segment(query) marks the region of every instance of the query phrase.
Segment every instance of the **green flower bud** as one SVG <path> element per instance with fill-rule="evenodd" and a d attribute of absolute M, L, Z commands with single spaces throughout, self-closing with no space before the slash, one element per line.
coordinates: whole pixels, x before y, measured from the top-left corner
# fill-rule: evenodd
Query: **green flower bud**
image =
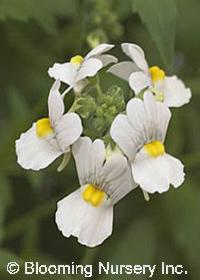
<path fill-rule="evenodd" d="M 75 111 L 83 118 L 87 118 L 93 114 L 96 110 L 96 104 L 94 98 L 88 95 L 86 95 L 78 99 L 74 107 L 75 107 Z"/>

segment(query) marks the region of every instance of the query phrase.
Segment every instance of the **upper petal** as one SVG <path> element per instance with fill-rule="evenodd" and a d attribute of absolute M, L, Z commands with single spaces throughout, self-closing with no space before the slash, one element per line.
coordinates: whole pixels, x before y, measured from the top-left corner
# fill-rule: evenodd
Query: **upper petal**
<path fill-rule="evenodd" d="M 124 79 L 124 80 L 128 81 L 130 76 L 132 73 L 133 72 L 137 71 L 137 67 L 136 66 L 133 62 L 129 61 L 123 61 L 125 62 L 120 62 L 110 67 L 107 72 L 109 72 L 120 78 Z"/>
<path fill-rule="evenodd" d="M 165 77 L 164 81 L 163 82 L 164 104 L 165 103 L 170 107 L 179 107 L 189 102 L 192 95 L 191 92 L 190 88 L 186 88 L 182 80 L 179 79 L 175 76 L 171 76 L 173 77 Z"/>
<path fill-rule="evenodd" d="M 130 75 L 129 79 L 129 83 L 130 87 L 134 90 L 136 95 L 140 93 L 144 88 L 151 86 L 151 80 L 149 76 L 145 73 L 141 71 L 137 71 L 139 72 L 134 72 Z"/>
<path fill-rule="evenodd" d="M 58 79 L 64 83 L 69 84 L 67 85 L 73 86 L 75 82 L 75 80 L 77 73 L 78 69 L 77 65 L 73 65 L 75 64 L 68 62 L 63 64 L 57 63 L 54 64 L 53 67 L 49 68 L 48 72 L 49 76 L 57 80 Z"/>
<path fill-rule="evenodd" d="M 137 187 L 137 185 L 133 180 L 130 167 L 128 162 L 126 158 L 122 155 L 117 154 L 112 156 L 106 161 L 104 166 L 102 170 L 102 178 L 105 183 L 104 187 L 103 187 L 106 192 L 110 197 L 111 200 L 113 204 L 117 203 L 120 200 L 136 187 Z"/>
<path fill-rule="evenodd" d="M 93 57 L 98 56 L 112 49 L 115 46 L 112 44 L 108 44 L 104 43 L 99 45 L 93 49 L 87 54 L 85 58 L 87 59 Z"/>
<path fill-rule="evenodd" d="M 48 103 L 49 115 L 50 121 L 53 127 L 54 127 L 55 123 L 61 118 L 64 113 L 64 104 L 63 100 L 59 91 L 60 85 L 60 80 L 56 80 L 53 85 L 50 91 L 48 99 Z"/>
<path fill-rule="evenodd" d="M 76 79 L 75 78 L 76 83 L 86 78 L 87 77 L 91 77 L 95 75 L 103 66 L 103 64 L 100 59 L 94 58 L 88 58 L 90 59 L 85 59 L 81 66 L 80 67 L 77 74 Z"/>
<path fill-rule="evenodd" d="M 20 138 L 16 141 L 16 147 L 17 161 L 22 167 L 26 169 L 39 170 L 46 167 L 62 154 L 62 152 L 59 148 L 55 140 L 53 138 L 52 141 L 52 146 L 46 139 L 42 138 L 39 138 L 36 134 L 36 124 L 34 123 L 32 127 L 26 132 L 21 134 Z"/>
<path fill-rule="evenodd" d="M 99 56 L 96 58 L 100 59 L 103 65 L 103 67 L 105 67 L 110 64 L 113 63 L 117 63 L 118 60 L 115 56 L 107 54 L 104 54 Z"/>
<path fill-rule="evenodd" d="M 64 152 L 69 150 L 69 146 L 71 145 L 76 141 L 77 141 L 81 134 L 83 129 L 82 126 L 81 120 L 77 113 L 70 112 L 72 113 L 67 113 L 64 115 L 62 117 L 57 123 L 55 127 L 56 138 L 62 151 Z"/>
<path fill-rule="evenodd" d="M 124 53 L 132 59 L 138 67 L 139 68 L 146 73 L 148 73 L 148 68 L 149 68 L 145 58 L 143 50 L 137 45 L 136 44 L 124 43 L 121 46 Z"/>
<path fill-rule="evenodd" d="M 167 106 L 161 102 L 157 102 L 151 92 L 150 94 L 148 91 L 144 93 L 144 104 L 147 115 L 149 129 L 150 137 L 154 140 L 159 140 L 162 142 L 164 141 L 166 134 L 169 122 L 171 117 L 171 113 Z"/>
<path fill-rule="evenodd" d="M 113 222 L 113 206 L 105 207 L 107 206 L 98 207 L 94 207 L 84 201 L 81 196 L 81 190 L 79 189 L 74 192 L 59 202 L 58 203 L 58 208 L 56 214 L 56 222 L 58 226 L 59 230 L 61 230 L 64 236 L 68 237 L 72 235 L 78 238 L 78 242 L 89 247 L 94 247 L 100 245 L 104 240 L 110 236 L 112 232 Z"/>
<path fill-rule="evenodd" d="M 73 155 L 75 159 L 77 171 L 78 173 L 80 184 L 83 185 L 89 183 L 93 183 L 93 182 L 98 180 L 105 158 L 105 147 L 103 141 L 98 139 L 96 140 L 92 143 L 91 139 L 88 137 L 82 137 L 73 145 L 72 149 Z"/>
<path fill-rule="evenodd" d="M 110 134 L 112 138 L 117 144 L 124 153 L 129 159 L 129 160 L 133 160 L 136 154 L 138 147 L 138 143 L 139 139 L 138 139 L 137 135 L 133 134 L 133 130 L 130 123 L 128 121 L 126 116 L 121 114 L 119 114 L 114 120 L 111 127 Z"/>
<path fill-rule="evenodd" d="M 144 95 L 144 101 L 137 98 L 133 98 L 128 102 L 126 112 L 127 112 L 127 116 L 120 114 L 115 118 L 111 127 L 110 133 L 112 138 L 127 156 L 131 162 L 133 161 L 138 150 L 142 148 L 144 145 L 146 143 L 157 140 L 163 142 L 165 137 L 166 132 L 171 115 L 169 110 L 166 105 L 156 101 L 151 92 L 146 92 Z"/>

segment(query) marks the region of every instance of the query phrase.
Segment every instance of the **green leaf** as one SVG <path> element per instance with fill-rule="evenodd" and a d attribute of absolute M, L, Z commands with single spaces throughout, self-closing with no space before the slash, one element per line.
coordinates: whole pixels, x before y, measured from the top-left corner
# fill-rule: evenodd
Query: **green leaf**
<path fill-rule="evenodd" d="M 133 12 L 138 13 L 141 19 L 146 26 L 160 53 L 162 59 L 166 66 L 167 67 L 171 67 L 173 61 L 175 40 L 176 15 L 177 15 L 175 2 L 172 0 L 132 0 L 133 8 Z"/>
<path fill-rule="evenodd" d="M 31 19 L 35 20 L 49 33 L 55 32 L 56 20 L 56 15 L 71 16 L 75 14 L 77 8 L 76 5 L 77 1 L 63 0 L 56 0 L 58 1 L 50 0 L 41 0 L 43 1 L 35 0 L 36 1 L 28 0 L 0 0 L 0 20 L 13 19 L 23 21 L 27 21 Z"/>

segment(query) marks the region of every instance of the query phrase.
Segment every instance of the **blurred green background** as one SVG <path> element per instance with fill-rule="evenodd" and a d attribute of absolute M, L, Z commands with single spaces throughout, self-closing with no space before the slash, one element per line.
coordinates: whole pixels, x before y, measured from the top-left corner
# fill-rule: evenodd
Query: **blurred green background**
<path fill-rule="evenodd" d="M 11 261 L 37 260 L 44 264 L 65 264 L 73 262 L 95 264 L 99 261 L 123 264 L 156 264 L 160 267 L 161 261 L 171 264 L 183 264 L 189 275 L 179 275 L 162 276 L 158 269 L 154 279 L 186 279 L 195 280 L 200 279 L 200 171 L 200 122 L 200 33 L 200 0 L 84 0 L 0 0 L 0 244 L 0 279 L 27 279 L 27 276 L 19 275 L 15 277 L 8 275 L 5 271 L 6 262 Z M 48 168 L 39 172 L 26 171 L 16 164 L 15 139 L 19 137 L 20 133 L 28 129 L 33 121 L 47 114 L 47 96 L 53 80 L 48 77 L 47 70 L 55 62 L 64 62 L 76 54 L 84 54 L 97 42 L 115 43 L 117 47 L 112 52 L 121 59 L 125 58 L 120 50 L 120 42 L 133 42 L 141 45 L 145 51 L 149 62 L 164 68 L 168 74 L 176 74 L 192 88 L 193 96 L 189 104 L 174 110 L 166 141 L 168 152 L 182 159 L 185 165 L 186 181 L 177 191 L 172 188 L 165 194 L 152 196 L 149 203 L 145 202 L 139 188 L 131 193 L 116 206 L 115 211 L 114 234 L 101 246 L 91 250 L 79 244 L 75 238 L 65 239 L 57 229 L 54 219 L 57 201 L 79 187 L 73 161 L 60 175 L 55 171 L 61 160 L 60 158 Z M 128 91 L 127 83 L 115 79 L 112 75 L 103 73 L 102 85 L 118 84 Z M 42 279 L 81 279 L 79 276 L 42 276 Z M 132 276 L 133 279 L 147 279 L 149 276 Z M 96 274 L 92 279 L 105 279 Z M 115 280 L 116 276 L 109 275 L 108 279 Z M 124 275 L 117 278 L 123 279 L 130 278 Z M 41 279 L 38 275 L 29 279 Z"/>

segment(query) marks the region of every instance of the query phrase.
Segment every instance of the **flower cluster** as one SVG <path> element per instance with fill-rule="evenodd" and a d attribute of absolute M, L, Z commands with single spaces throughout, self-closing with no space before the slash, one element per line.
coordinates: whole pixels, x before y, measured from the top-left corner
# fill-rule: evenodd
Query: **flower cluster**
<path fill-rule="evenodd" d="M 166 192 L 170 186 L 179 187 L 184 181 L 184 167 L 180 160 L 166 153 L 164 142 L 171 115 L 169 107 L 179 107 L 189 102 L 191 95 L 190 89 L 185 87 L 184 83 L 175 76 L 168 77 L 163 70 L 156 66 L 148 67 L 143 50 L 135 44 L 123 43 L 122 48 L 123 52 L 132 60 L 117 63 L 117 58 L 107 53 L 114 45 L 102 44 L 93 49 L 84 57 L 77 55 L 72 57 L 70 61 L 63 64 L 56 63 L 48 70 L 49 76 L 55 79 L 48 98 L 48 104 L 49 116 L 36 121 L 28 131 L 22 134 L 16 142 L 16 150 L 18 163 L 25 169 L 38 170 L 45 168 L 57 158 L 63 154 L 63 160 L 57 171 L 63 170 L 72 155 L 75 161 L 80 187 L 74 192 L 58 202 L 58 208 L 56 214 L 56 224 L 65 237 L 75 236 L 81 244 L 91 247 L 99 245 L 112 233 L 113 221 L 113 211 L 114 205 L 135 188 L 140 187 L 147 201 L 149 198 L 149 194 Z M 121 88 L 114 84 L 106 91 L 101 89 L 98 72 L 109 64 L 113 64 L 107 71 L 129 83 L 131 90 L 135 93 L 135 97 L 125 94 Z M 71 109 L 65 113 L 64 99 L 67 93 L 73 89 L 75 98 Z M 67 89 L 61 94 L 60 90 L 61 82 L 68 85 Z"/>

